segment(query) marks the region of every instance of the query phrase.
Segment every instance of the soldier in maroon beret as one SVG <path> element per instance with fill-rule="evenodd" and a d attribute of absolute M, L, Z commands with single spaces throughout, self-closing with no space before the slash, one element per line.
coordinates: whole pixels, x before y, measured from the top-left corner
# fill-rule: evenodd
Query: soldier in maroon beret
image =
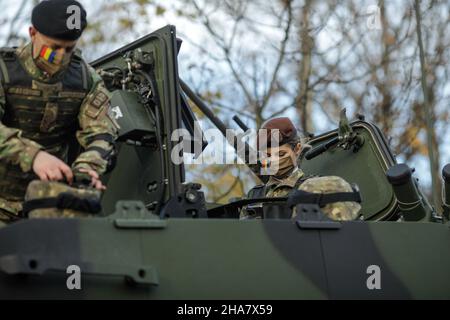
<path fill-rule="evenodd" d="M 340 177 L 334 176 L 326 176 L 322 177 L 314 176 L 306 176 L 303 171 L 299 168 L 299 159 L 302 152 L 302 146 L 301 139 L 296 128 L 290 119 L 286 117 L 277 118 L 271 119 L 264 123 L 258 133 L 257 142 L 258 149 L 261 153 L 266 155 L 269 160 L 267 166 L 270 176 L 267 183 L 256 186 L 249 191 L 248 198 L 252 199 L 261 198 L 268 198 L 287 197 L 293 189 L 297 189 L 313 193 L 328 193 L 353 192 L 353 188 L 350 184 Z M 322 212 L 330 218 L 334 220 L 353 220 L 358 218 L 361 207 L 359 203 L 351 201 L 342 201 L 328 204 L 322 208 Z M 244 207 L 241 211 L 241 219 L 260 218 L 262 213 L 260 209 L 263 207 L 259 203 Z M 296 216 L 295 207 L 292 217 Z"/>
<path fill-rule="evenodd" d="M 270 166 L 267 171 L 271 173 L 272 182 L 285 178 L 292 174 L 298 166 L 297 160 L 302 150 L 301 140 L 294 125 L 290 119 L 286 117 L 281 118 L 276 118 L 269 120 L 263 124 L 258 134 L 258 150 L 262 152 L 269 159 L 271 159 Z"/>

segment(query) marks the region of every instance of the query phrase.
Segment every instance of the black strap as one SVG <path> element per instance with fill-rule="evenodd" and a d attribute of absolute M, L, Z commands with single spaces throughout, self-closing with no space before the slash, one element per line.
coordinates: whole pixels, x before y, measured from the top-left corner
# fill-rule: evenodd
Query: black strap
<path fill-rule="evenodd" d="M 5 62 L 4 52 L 0 50 L 0 83 L 3 85 L 7 85 L 9 82 L 9 78 L 8 69 Z M 5 93 L 6 95 L 6 91 L 5 89 Z"/>
<path fill-rule="evenodd" d="M 266 184 L 262 184 L 254 187 L 248 192 L 248 199 L 263 198 L 266 196 L 267 186 Z M 295 190 L 299 188 L 305 181 L 313 177 L 317 177 L 318 176 L 308 175 L 310 176 L 302 177 L 297 180 L 293 188 Z"/>
<path fill-rule="evenodd" d="M 102 158 L 106 160 L 110 158 L 109 157 L 113 152 L 114 151 L 113 149 L 109 150 L 106 150 L 100 147 L 94 146 L 87 148 L 86 151 L 95 151 L 99 153 Z"/>
<path fill-rule="evenodd" d="M 360 193 L 357 189 L 352 192 L 325 193 L 312 193 L 301 190 L 293 190 L 289 195 L 287 203 L 289 207 L 293 207 L 298 204 L 316 204 L 320 206 L 318 207 L 323 207 L 328 204 L 332 203 L 341 202 L 354 202 L 361 203 L 362 201 Z"/>
<path fill-rule="evenodd" d="M 96 198 L 80 198 L 70 193 L 60 193 L 57 197 L 36 199 L 27 201 L 23 205 L 22 216 L 27 217 L 30 212 L 37 209 L 47 209 L 51 208 L 64 209 L 69 209 L 95 214 L 99 213 L 101 211 L 101 207 L 100 200 Z"/>
<path fill-rule="evenodd" d="M 2 47 L 4 48 L 0 48 L 0 80 L 2 85 L 6 86 L 8 85 L 10 81 L 9 76 L 8 69 L 6 65 L 7 62 L 14 62 L 17 58 L 16 52 L 17 48 L 18 47 L 12 47 L 10 48 L 6 47 Z M 6 92 L 6 88 L 4 88 L 5 90 L 5 94 Z"/>
<path fill-rule="evenodd" d="M 87 139 L 87 143 L 88 145 L 92 143 L 97 140 L 105 141 L 109 143 L 114 145 L 115 144 L 115 140 L 113 136 L 112 135 L 107 133 L 102 133 L 104 134 L 98 134 L 91 137 Z"/>
<path fill-rule="evenodd" d="M 115 168 L 117 161 L 117 150 L 115 141 L 113 136 L 108 134 L 99 134 L 90 139 L 89 138 L 88 144 L 90 144 L 94 141 L 99 140 L 105 141 L 111 144 L 112 146 L 111 150 L 106 150 L 100 147 L 96 146 L 92 146 L 87 148 L 86 151 L 96 151 L 100 154 L 101 158 L 107 161 L 107 165 L 105 173 L 109 173 L 110 172 Z"/>
<path fill-rule="evenodd" d="M 7 83 L 7 75 L 5 75 L 5 71 L 7 74 L 7 70 L 4 66 L 4 62 L 1 56 L 0 57 L 0 85 L 8 84 Z"/>
<path fill-rule="evenodd" d="M 89 92 L 91 90 L 92 84 L 91 78 L 90 76 L 88 67 L 86 62 L 82 59 L 81 62 L 82 73 L 83 89 L 87 92 Z"/>
<path fill-rule="evenodd" d="M 81 65 L 82 81 L 83 90 L 87 92 L 91 91 L 92 83 L 92 79 L 90 75 L 88 66 L 82 56 L 82 51 L 78 48 L 77 48 L 74 53 L 72 57 L 72 62 Z"/>

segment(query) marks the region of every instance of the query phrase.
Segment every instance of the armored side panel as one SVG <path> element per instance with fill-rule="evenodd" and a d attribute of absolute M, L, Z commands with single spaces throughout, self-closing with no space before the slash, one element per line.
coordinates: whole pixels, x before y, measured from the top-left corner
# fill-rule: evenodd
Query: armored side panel
<path fill-rule="evenodd" d="M 310 160 L 303 159 L 301 166 L 304 171 L 308 174 L 323 175 L 336 175 L 342 177 L 351 183 L 355 183 L 359 186 L 363 200 L 362 213 L 366 220 L 387 220 L 396 212 L 398 205 L 393 189 L 386 177 L 386 170 L 396 163 L 395 158 L 390 151 L 386 141 L 382 134 L 376 126 L 364 121 L 357 121 L 351 124 L 353 129 L 356 133 L 364 138 L 364 144 L 357 152 L 353 152 L 353 149 L 347 150 L 336 147 L 331 149 Z M 337 129 L 313 138 L 309 143 L 314 147 L 332 140 L 338 136 Z"/>
<path fill-rule="evenodd" d="M 184 219 L 135 221 L 131 223 L 121 219 L 86 219 L 82 220 L 34 220 L 21 222 L 0 229 L 0 298 L 115 299 L 375 299 L 450 299 L 450 256 L 448 252 L 450 233 L 448 226 L 434 223 L 344 222 L 339 229 L 302 229 L 288 220 L 261 220 L 257 221 Z M 67 279 L 73 272 L 65 273 L 70 265 L 79 266 L 81 273 L 81 290 L 68 290 Z"/>

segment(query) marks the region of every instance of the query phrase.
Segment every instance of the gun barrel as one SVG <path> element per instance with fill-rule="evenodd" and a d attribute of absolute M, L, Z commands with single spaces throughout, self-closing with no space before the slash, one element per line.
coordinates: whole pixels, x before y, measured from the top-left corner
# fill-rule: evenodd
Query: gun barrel
<path fill-rule="evenodd" d="M 219 130 L 227 140 L 230 145 L 239 153 L 237 139 L 238 138 L 234 135 L 227 136 L 226 131 L 227 131 L 227 127 L 224 122 L 219 119 L 210 109 L 189 87 L 183 80 L 179 79 L 180 86 L 185 93 L 191 100 L 201 111 Z M 245 141 L 244 146 L 244 151 L 245 155 L 243 160 L 254 174 L 260 179 L 264 181 L 264 177 L 260 176 L 259 172 L 260 168 L 259 164 L 250 164 L 248 160 L 250 159 L 250 155 L 249 151 L 250 149 L 249 145 Z"/>
<path fill-rule="evenodd" d="M 227 128 L 223 121 L 220 120 L 196 94 L 189 87 L 183 80 L 179 79 L 179 83 L 180 83 L 182 89 L 186 94 L 194 103 L 205 115 L 216 126 L 225 137 Z"/>
<path fill-rule="evenodd" d="M 240 128 L 245 132 L 247 132 L 249 129 L 249 127 L 245 125 L 243 121 L 238 117 L 240 116 L 235 115 L 233 118 L 233 119 Z"/>

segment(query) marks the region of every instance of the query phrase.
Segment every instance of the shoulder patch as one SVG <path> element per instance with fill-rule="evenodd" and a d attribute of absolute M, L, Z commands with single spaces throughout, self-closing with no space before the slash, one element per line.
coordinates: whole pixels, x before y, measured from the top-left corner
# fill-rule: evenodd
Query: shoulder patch
<path fill-rule="evenodd" d="M 109 99 L 108 95 L 101 90 L 97 90 L 88 100 L 87 105 L 85 112 L 86 115 L 93 119 L 97 119 L 100 113 L 104 108 L 105 104 L 109 103 Z"/>
<path fill-rule="evenodd" d="M 100 91 L 94 97 L 92 101 L 92 105 L 96 108 L 98 109 L 105 104 L 108 100 L 108 96 L 104 93 Z"/>

